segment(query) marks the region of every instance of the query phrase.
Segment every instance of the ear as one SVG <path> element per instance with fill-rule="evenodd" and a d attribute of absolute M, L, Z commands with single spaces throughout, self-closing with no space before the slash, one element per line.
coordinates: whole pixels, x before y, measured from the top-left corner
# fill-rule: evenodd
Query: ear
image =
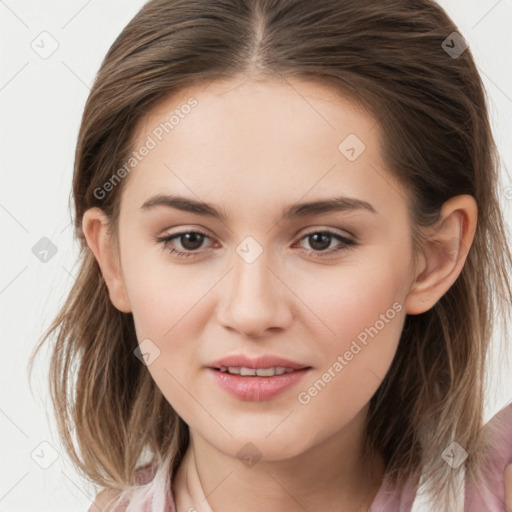
<path fill-rule="evenodd" d="M 84 213 L 82 221 L 82 229 L 89 247 L 93 253 L 100 267 L 104 279 L 108 288 L 110 299 L 114 306 L 119 310 L 126 313 L 132 312 L 125 286 L 120 264 L 118 253 L 109 232 L 109 221 L 105 213 L 99 207 L 90 208 Z"/>
<path fill-rule="evenodd" d="M 433 227 L 429 228 L 426 234 L 428 240 L 423 248 L 415 279 L 405 302 L 405 309 L 407 314 L 419 314 L 431 309 L 453 284 L 461 272 L 474 237 L 477 221 L 477 205 L 475 199 L 469 195 L 459 195 L 448 200 L 442 206 L 440 218 Z"/>

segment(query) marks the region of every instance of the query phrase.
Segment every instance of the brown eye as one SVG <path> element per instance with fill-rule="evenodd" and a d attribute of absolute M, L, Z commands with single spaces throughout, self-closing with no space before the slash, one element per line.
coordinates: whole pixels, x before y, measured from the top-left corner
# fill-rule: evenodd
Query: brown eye
<path fill-rule="evenodd" d="M 313 250 L 322 251 L 329 248 L 332 239 L 332 235 L 322 232 L 311 234 L 307 236 L 309 243 Z"/>
<path fill-rule="evenodd" d="M 162 237 L 155 237 L 156 241 L 163 244 L 166 250 L 167 250 L 175 256 L 180 257 L 188 257 L 198 255 L 199 253 L 198 249 L 200 249 L 205 239 L 211 238 L 207 234 L 196 231 L 188 231 Z"/>
<path fill-rule="evenodd" d="M 204 234 L 197 232 L 190 232 L 184 233 L 179 235 L 178 237 L 182 246 L 186 250 L 192 250 L 190 251 L 196 250 L 200 248 L 204 239 Z"/>
<path fill-rule="evenodd" d="M 325 230 L 321 231 L 311 232 L 302 237 L 301 240 L 307 240 L 311 249 L 305 248 L 305 251 L 310 255 L 317 257 L 327 257 L 350 249 L 357 245 L 356 241 L 352 240 L 330 230 Z M 338 247 L 336 247 L 329 249 L 333 240 L 338 240 Z"/>

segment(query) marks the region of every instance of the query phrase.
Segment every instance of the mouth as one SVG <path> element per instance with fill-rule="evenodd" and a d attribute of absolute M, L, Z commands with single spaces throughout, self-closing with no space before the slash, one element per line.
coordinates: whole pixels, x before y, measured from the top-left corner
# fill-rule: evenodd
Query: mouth
<path fill-rule="evenodd" d="M 250 402 L 258 402 L 270 400 L 290 389 L 298 384 L 313 367 L 296 368 L 298 369 L 281 367 L 259 368 L 237 367 L 210 367 L 208 370 L 212 379 L 222 390 L 238 400 Z"/>
<path fill-rule="evenodd" d="M 310 369 L 311 367 L 294 368 L 284 367 L 257 368 L 241 367 L 230 367 L 223 366 L 211 368 L 221 373 L 225 373 L 242 377 L 273 377 L 291 373 L 303 370 Z"/>
<path fill-rule="evenodd" d="M 210 363 L 208 367 L 218 371 L 245 376 L 268 376 L 279 375 L 293 371 L 311 367 L 306 364 L 298 362 L 273 354 L 267 354 L 254 357 L 241 353 L 226 356 Z"/>

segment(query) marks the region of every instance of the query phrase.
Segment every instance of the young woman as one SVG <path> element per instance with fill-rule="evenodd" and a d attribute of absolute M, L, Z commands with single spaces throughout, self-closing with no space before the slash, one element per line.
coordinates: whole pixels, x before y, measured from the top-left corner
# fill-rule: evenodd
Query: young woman
<path fill-rule="evenodd" d="M 508 319 L 511 260 L 500 204 L 499 160 L 490 127 L 483 87 L 469 48 L 446 12 L 430 0 L 151 0 L 141 9 L 112 45 L 98 73 L 85 108 L 77 145 L 73 189 L 76 234 L 82 245 L 80 274 L 64 306 L 42 341 L 57 333 L 51 365 L 51 389 L 63 441 L 74 462 L 91 480 L 106 488 L 89 510 L 220 511 L 460 511 L 505 510 L 507 467 L 512 461 L 512 405 L 504 409 L 485 427 L 483 421 L 487 360 L 495 319 Z M 76 427 L 76 441 L 66 434 Z"/>

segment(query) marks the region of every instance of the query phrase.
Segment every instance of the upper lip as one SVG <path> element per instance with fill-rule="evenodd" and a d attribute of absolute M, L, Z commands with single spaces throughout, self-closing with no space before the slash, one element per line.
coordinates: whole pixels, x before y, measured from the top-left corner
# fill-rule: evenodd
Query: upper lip
<path fill-rule="evenodd" d="M 242 354 L 238 354 L 236 355 L 227 356 L 209 364 L 208 367 L 212 368 L 231 367 L 242 367 L 254 369 L 266 369 L 274 367 L 279 367 L 295 369 L 296 370 L 306 368 L 310 366 L 273 355 L 265 355 L 254 358 L 251 358 Z"/>

